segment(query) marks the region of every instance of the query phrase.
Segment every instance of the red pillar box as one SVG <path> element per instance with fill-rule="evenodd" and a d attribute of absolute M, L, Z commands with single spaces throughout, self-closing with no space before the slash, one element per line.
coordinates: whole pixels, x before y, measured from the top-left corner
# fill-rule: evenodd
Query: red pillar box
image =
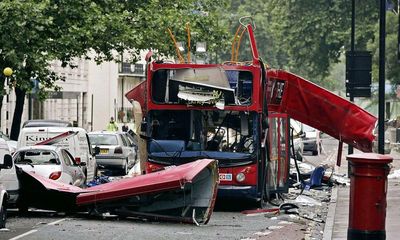
<path fill-rule="evenodd" d="M 353 154 L 346 157 L 349 162 L 351 167 L 350 176 L 351 185 L 350 190 L 349 221 L 347 240 L 351 240 L 375 240 L 386 239 L 385 224 L 386 212 L 387 176 L 390 170 L 388 163 L 392 162 L 393 158 L 389 156 L 372 153 L 364 153 L 360 154 Z"/>

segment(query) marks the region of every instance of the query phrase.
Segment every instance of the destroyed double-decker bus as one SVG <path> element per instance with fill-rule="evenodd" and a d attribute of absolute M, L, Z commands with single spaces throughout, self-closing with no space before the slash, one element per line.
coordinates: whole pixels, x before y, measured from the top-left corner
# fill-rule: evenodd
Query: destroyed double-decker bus
<path fill-rule="evenodd" d="M 141 158 L 145 160 L 146 173 L 158 171 L 173 166 L 204 158 L 216 159 L 218 162 L 220 183 L 218 189 L 218 198 L 233 197 L 251 199 L 259 202 L 270 194 L 288 191 L 289 158 L 289 116 L 328 133 L 341 140 L 358 147 L 363 146 L 365 151 L 369 149 L 373 138 L 372 131 L 375 118 L 363 110 L 343 99 L 303 79 L 287 72 L 267 69 L 259 57 L 253 32 L 253 28 L 251 24 L 239 26 L 232 47 L 232 60 L 223 64 L 201 64 L 191 63 L 189 54 L 187 63 L 179 55 L 180 63 L 174 63 L 150 60 L 150 54 L 145 58 L 148 60 L 146 80 L 128 92 L 125 96 L 139 108 L 135 110 L 136 125 L 141 122 L 140 132 L 143 144 Z M 252 59 L 248 62 L 236 62 L 240 43 L 245 31 L 248 34 Z M 342 114 L 342 110 L 349 113 L 356 113 L 364 119 L 362 123 L 358 122 L 353 129 L 334 121 L 343 116 L 331 117 L 337 114 Z M 317 107 L 319 103 L 314 103 L 316 96 L 324 98 L 325 107 L 311 113 L 313 103 Z M 303 82 L 315 92 L 309 94 L 302 88 Z M 354 120 L 354 116 L 348 113 L 342 123 Z M 297 93 L 304 96 L 299 96 L 300 104 L 292 104 Z M 318 114 L 328 112 L 326 116 L 317 119 Z M 347 103 L 346 109 L 334 105 Z M 170 31 L 171 37 L 175 41 Z"/>
<path fill-rule="evenodd" d="M 251 24 L 242 29 L 247 31 L 251 41 L 252 61 L 248 63 L 238 64 L 231 62 L 224 64 L 170 63 L 156 62 L 149 62 L 147 70 L 147 80 L 126 94 L 128 99 L 137 101 L 140 105 L 142 113 L 141 134 L 146 136 L 146 173 L 162 170 L 169 166 L 178 165 L 204 158 L 209 158 L 218 160 L 220 182 L 218 192 L 218 197 L 235 197 L 261 200 L 269 186 L 267 182 L 274 182 L 274 190 L 278 191 L 287 189 L 288 167 L 288 147 L 287 143 L 288 121 L 285 114 L 276 114 L 268 120 L 266 96 L 266 74 L 263 62 L 259 59 Z M 272 139 L 279 152 L 273 151 L 280 164 L 268 165 L 268 150 L 266 146 L 266 138 Z M 272 124 L 277 127 L 278 133 L 267 135 L 267 126 Z M 274 174 L 267 174 L 267 166 Z"/>

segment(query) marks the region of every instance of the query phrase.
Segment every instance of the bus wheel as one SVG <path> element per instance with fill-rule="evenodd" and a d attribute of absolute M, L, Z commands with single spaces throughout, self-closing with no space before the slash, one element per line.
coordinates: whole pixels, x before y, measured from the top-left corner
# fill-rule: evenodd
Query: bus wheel
<path fill-rule="evenodd" d="M 262 209 L 266 208 L 266 202 L 264 198 L 265 197 L 261 197 L 261 198 L 258 202 L 257 200 L 256 206 L 257 208 Z"/>

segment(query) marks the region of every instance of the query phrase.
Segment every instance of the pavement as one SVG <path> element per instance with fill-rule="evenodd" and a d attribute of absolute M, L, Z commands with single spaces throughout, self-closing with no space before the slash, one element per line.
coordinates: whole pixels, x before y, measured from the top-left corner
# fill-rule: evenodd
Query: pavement
<path fill-rule="evenodd" d="M 349 212 L 349 201 L 350 185 L 346 186 L 336 186 L 332 188 L 331 199 L 324 229 L 323 240 L 347 240 L 347 236 Z M 386 217 L 386 240 L 396 240 L 400 239 L 400 180 L 399 176 L 394 178 L 389 178 L 388 181 L 387 206 Z M 391 165 L 391 175 L 396 170 L 400 170 L 400 153 L 392 151 L 389 155 L 393 158 L 393 162 Z M 348 162 L 346 159 L 347 154 L 343 153 L 344 155 L 342 159 L 342 166 L 335 169 L 336 173 L 342 174 L 347 176 Z"/>

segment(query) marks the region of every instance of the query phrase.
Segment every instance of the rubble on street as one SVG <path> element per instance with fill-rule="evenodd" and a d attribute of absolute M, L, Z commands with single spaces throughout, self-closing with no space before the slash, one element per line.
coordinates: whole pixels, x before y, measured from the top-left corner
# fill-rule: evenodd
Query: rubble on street
<path fill-rule="evenodd" d="M 317 167 L 324 166 L 326 169 L 321 186 L 315 186 L 308 190 L 303 190 L 301 184 L 297 183 L 298 174 L 291 174 L 293 182 L 292 187 L 289 187 L 289 193 L 273 196 L 270 202 L 263 209 L 259 209 L 243 211 L 242 213 L 249 217 L 261 215 L 277 223 L 268 227 L 263 231 L 256 233 L 252 236 L 244 239 L 264 240 L 273 239 L 298 239 L 323 239 L 325 225 L 331 200 L 332 188 L 335 188 L 349 185 L 349 179 L 343 174 L 335 171 L 335 163 L 331 155 L 324 155 L 319 157 L 317 161 L 310 157 L 304 155 L 303 162 L 298 161 L 298 165 L 302 176 L 308 178 L 303 180 L 308 180 L 311 174 Z M 290 173 L 296 172 L 294 161 L 292 158 L 291 163 Z"/>

